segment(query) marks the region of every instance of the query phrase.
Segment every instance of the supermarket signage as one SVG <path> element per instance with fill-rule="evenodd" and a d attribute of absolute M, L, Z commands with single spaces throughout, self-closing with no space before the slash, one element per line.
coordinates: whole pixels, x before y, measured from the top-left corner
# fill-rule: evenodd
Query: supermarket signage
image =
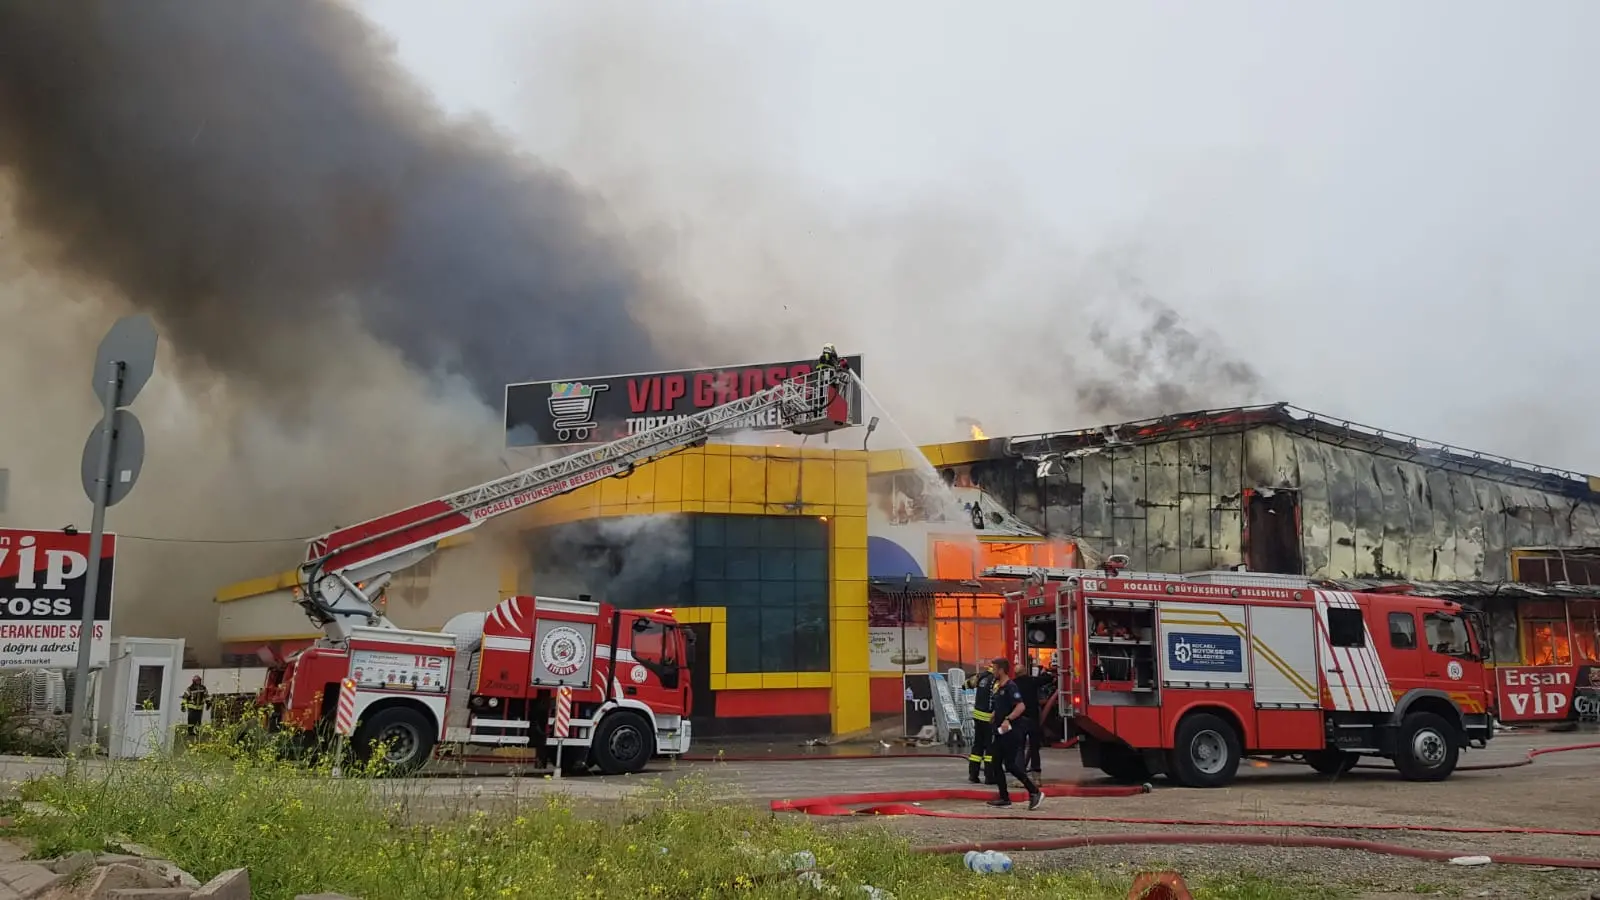
<path fill-rule="evenodd" d="M 76 666 L 88 571 L 90 534 L 47 530 L 0 528 L 0 668 L 72 668 Z M 114 533 L 103 536 L 98 587 L 93 602 L 94 629 L 91 640 L 91 665 L 104 665 L 109 658 L 110 619 L 114 589 L 114 562 L 117 543 Z"/>
<path fill-rule="evenodd" d="M 508 385 L 506 390 L 505 421 L 507 447 L 522 447 L 603 443 L 652 429 L 705 410 L 750 396 L 813 370 L 815 359 L 717 368 L 689 369 L 623 375 L 530 382 Z M 742 426 L 749 430 L 766 431 L 782 428 L 775 409 L 756 415 Z M 861 355 L 844 357 L 858 377 L 863 373 Z M 851 425 L 861 425 L 861 402 L 851 402 Z"/>

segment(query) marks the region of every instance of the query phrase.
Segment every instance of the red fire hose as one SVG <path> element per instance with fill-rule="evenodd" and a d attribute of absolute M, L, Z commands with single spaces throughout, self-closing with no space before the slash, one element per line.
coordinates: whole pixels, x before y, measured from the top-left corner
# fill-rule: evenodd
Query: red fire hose
<path fill-rule="evenodd" d="M 1288 847 L 1350 850 L 1436 861 L 1447 861 L 1461 857 L 1482 856 L 1497 864 L 1600 870 L 1600 860 L 1552 857 L 1501 856 L 1460 851 L 1444 851 L 1344 838 L 1282 835 L 1178 833 L 1084 835 L 1040 840 L 979 842 L 918 848 L 920 852 L 947 854 L 964 853 L 971 850 L 1043 851 L 1092 846 L 1131 845 L 1216 845 Z"/>
<path fill-rule="evenodd" d="M 989 799 L 992 792 L 968 789 L 937 789 L 916 791 L 850 794 L 772 801 L 771 809 L 826 816 L 878 815 L 912 815 L 960 819 L 1024 819 L 1047 821 L 1228 828 L 1283 828 L 1364 831 L 1402 831 L 1465 834 L 1504 834 L 1600 837 L 1600 831 L 1503 827 L 1480 827 L 1274 821 L 1202 820 L 1123 817 L 980 814 L 928 810 L 911 804 L 923 801 Z M 1049 850 L 1108 845 L 1195 845 L 1206 844 L 1344 849 L 1439 861 L 1477 854 L 1471 852 L 1430 850 L 1371 841 L 1319 836 L 1156 832 L 1083 835 L 1047 839 L 966 843 L 920 848 L 929 853 L 963 853 L 969 850 Z M 1041 788 L 1048 797 L 1125 797 L 1150 791 L 1150 786 L 1045 785 Z M 1600 860 L 1506 856 L 1489 856 L 1493 863 L 1600 870 Z M 1532 750 L 1522 761 L 1459 767 L 1463 770 L 1495 770 L 1529 765 L 1540 756 L 1562 752 L 1600 749 L 1600 742 Z"/>
<path fill-rule="evenodd" d="M 714 755 L 710 754 L 687 754 L 680 757 L 682 762 L 786 762 L 857 761 L 881 759 L 968 759 L 967 754 L 944 752 L 893 751 L 880 753 L 847 753 L 843 754 L 821 753 L 751 753 Z"/>

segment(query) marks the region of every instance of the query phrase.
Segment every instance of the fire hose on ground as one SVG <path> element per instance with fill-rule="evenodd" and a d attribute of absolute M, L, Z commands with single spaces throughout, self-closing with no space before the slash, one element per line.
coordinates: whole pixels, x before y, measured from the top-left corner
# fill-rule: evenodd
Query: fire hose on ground
<path fill-rule="evenodd" d="M 1399 831 L 1422 833 L 1600 837 L 1600 831 L 1514 827 L 1477 827 L 1436 825 L 1227 820 L 1060 815 L 1008 815 L 929 810 L 913 804 L 930 801 L 990 799 L 992 792 L 972 789 L 933 789 L 916 791 L 859 793 L 773 801 L 771 809 L 825 816 L 908 815 L 971 820 L 1020 820 L 1130 825 L 1254 829 L 1294 829 L 1373 832 Z M 1495 864 L 1600 870 L 1600 859 L 1481 854 L 1467 851 L 1443 851 L 1365 840 L 1327 836 L 1201 832 L 1142 832 L 1077 835 L 1046 839 L 969 842 L 917 848 L 925 853 L 956 854 L 974 850 L 1043 851 L 1095 846 L 1134 845 L 1226 845 L 1349 850 L 1434 861 L 1447 861 L 1468 857 L 1482 857 Z M 1134 786 L 1065 784 L 1040 786 L 1046 797 L 1126 798 L 1153 790 L 1149 785 Z M 1521 761 L 1460 766 L 1457 771 L 1487 771 L 1527 766 L 1544 755 L 1583 750 L 1600 750 L 1600 742 L 1531 750 Z"/>

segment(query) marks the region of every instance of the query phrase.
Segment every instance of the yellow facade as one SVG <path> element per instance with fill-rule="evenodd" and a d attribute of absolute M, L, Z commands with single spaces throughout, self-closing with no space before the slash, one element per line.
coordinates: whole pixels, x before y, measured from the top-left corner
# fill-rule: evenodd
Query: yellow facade
<path fill-rule="evenodd" d="M 642 466 L 625 478 L 609 479 L 533 506 L 519 522 L 526 530 L 593 518 L 671 513 L 708 513 L 823 517 L 829 522 L 830 589 L 829 596 L 830 672 L 727 673 L 725 607 L 680 608 L 674 611 L 681 622 L 711 624 L 710 670 L 712 690 L 831 688 L 831 724 L 836 735 L 867 729 L 870 723 L 867 617 L 867 452 L 729 445 L 710 445 L 678 453 Z M 518 571 L 507 575 L 513 585 L 532 573 Z"/>

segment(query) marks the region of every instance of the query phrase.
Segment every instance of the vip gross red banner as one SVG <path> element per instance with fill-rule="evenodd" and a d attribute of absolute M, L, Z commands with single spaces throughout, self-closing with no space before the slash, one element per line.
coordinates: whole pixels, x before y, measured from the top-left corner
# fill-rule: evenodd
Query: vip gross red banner
<path fill-rule="evenodd" d="M 505 406 L 506 445 L 513 447 L 599 443 L 638 433 L 735 400 L 745 398 L 813 370 L 816 360 L 787 362 L 522 383 L 507 386 Z M 775 411 L 745 424 L 751 430 L 770 430 L 782 427 Z M 850 404 L 852 424 L 861 425 L 861 404 L 858 398 Z M 862 375 L 862 356 L 844 357 L 858 377 Z"/>
<path fill-rule="evenodd" d="M 0 667 L 70 668 L 76 665 L 79 633 L 90 565 L 88 533 L 68 534 L 61 531 L 0 528 Z M 115 535 L 105 535 L 99 565 L 99 582 L 93 602 L 95 627 L 92 640 L 92 663 L 103 664 L 109 656 L 109 635 L 114 583 Z"/>

